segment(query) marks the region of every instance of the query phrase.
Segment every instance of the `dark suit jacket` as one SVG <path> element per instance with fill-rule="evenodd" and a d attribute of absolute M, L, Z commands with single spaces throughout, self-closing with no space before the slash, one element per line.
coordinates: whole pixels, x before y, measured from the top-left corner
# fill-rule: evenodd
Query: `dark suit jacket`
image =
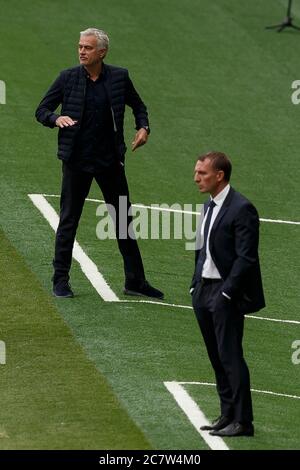
<path fill-rule="evenodd" d="M 236 304 L 240 313 L 249 313 L 258 311 L 265 306 L 258 252 L 259 236 L 259 219 L 257 211 L 253 204 L 231 187 L 229 192 L 215 220 L 210 233 L 209 243 L 210 253 L 224 283 L 221 290 L 229 295 Z M 193 288 L 197 281 L 194 273 L 192 284 Z M 196 265 L 198 257 L 201 250 L 196 250 Z M 209 203 L 206 203 L 204 209 L 206 211 Z"/>

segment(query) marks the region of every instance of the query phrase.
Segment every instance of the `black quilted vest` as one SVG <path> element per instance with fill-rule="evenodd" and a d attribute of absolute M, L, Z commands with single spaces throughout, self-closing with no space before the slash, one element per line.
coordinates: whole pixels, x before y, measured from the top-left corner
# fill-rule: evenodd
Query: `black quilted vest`
<path fill-rule="evenodd" d="M 61 77 L 64 81 L 64 95 L 62 104 L 61 115 L 67 115 L 78 121 L 79 124 L 71 127 L 67 127 L 59 130 L 58 137 L 58 157 L 65 161 L 69 160 L 72 152 L 76 134 L 79 129 L 84 106 L 86 83 L 85 70 L 81 65 L 73 68 L 63 71 Z M 115 149 L 119 159 L 123 161 L 126 150 L 124 139 L 123 131 L 125 107 L 125 96 L 126 80 L 128 80 L 128 73 L 126 69 L 105 64 L 105 79 L 104 83 L 110 103 L 115 133 Z"/>

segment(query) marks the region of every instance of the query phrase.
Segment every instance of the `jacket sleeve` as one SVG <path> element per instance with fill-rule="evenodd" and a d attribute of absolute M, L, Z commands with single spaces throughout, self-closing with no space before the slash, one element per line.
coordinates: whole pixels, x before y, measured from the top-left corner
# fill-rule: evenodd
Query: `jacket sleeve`
<path fill-rule="evenodd" d="M 137 130 L 145 126 L 149 127 L 149 123 L 147 109 L 145 105 L 136 90 L 127 72 L 126 82 L 125 103 L 132 108 L 133 115 L 134 115 L 136 127 Z"/>
<path fill-rule="evenodd" d="M 195 253 L 195 265 L 194 272 L 190 286 L 190 290 L 194 288 L 195 288 L 197 282 L 196 279 L 196 268 L 199 255 L 200 251 L 201 250 L 196 250 Z"/>
<path fill-rule="evenodd" d="M 249 203 L 241 208 L 236 219 L 234 226 L 235 251 L 236 256 L 229 274 L 226 279 L 223 286 L 223 291 L 231 297 L 233 297 L 239 290 L 241 286 L 245 281 L 250 271 L 257 265 L 258 261 L 259 226 L 259 219 L 258 214 L 254 206 Z"/>
<path fill-rule="evenodd" d="M 48 90 L 40 103 L 37 108 L 35 114 L 36 119 L 44 125 L 51 128 L 55 128 L 55 122 L 59 115 L 54 112 L 63 101 L 64 85 L 63 74 L 61 73 Z"/>

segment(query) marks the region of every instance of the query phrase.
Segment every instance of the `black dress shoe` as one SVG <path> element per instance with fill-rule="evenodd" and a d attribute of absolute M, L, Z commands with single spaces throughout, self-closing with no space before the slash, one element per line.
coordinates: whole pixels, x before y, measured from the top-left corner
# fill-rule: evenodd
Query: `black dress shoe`
<path fill-rule="evenodd" d="M 70 298 L 74 297 L 74 294 L 69 283 L 65 280 L 61 280 L 54 284 L 53 285 L 53 294 L 55 297 L 64 298 Z"/>
<path fill-rule="evenodd" d="M 231 423 L 231 419 L 228 417 L 224 415 L 222 415 L 213 421 L 211 425 L 205 425 L 200 427 L 201 430 L 208 430 L 206 431 L 215 430 L 219 430 L 226 427 L 227 425 Z"/>
<path fill-rule="evenodd" d="M 163 292 L 162 292 L 157 289 L 153 287 L 145 280 L 141 281 L 126 281 L 124 290 L 124 294 L 128 295 L 139 296 L 143 296 L 161 299 L 163 299 L 164 295 Z"/>
<path fill-rule="evenodd" d="M 224 428 L 219 430 L 214 430 L 209 433 L 210 435 L 224 437 L 250 436 L 254 436 L 254 428 L 252 423 L 242 423 L 236 422 L 230 424 Z"/>

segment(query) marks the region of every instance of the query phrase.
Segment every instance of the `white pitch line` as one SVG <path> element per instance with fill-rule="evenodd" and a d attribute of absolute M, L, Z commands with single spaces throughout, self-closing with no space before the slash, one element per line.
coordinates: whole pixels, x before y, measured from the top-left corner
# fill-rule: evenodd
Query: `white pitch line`
<path fill-rule="evenodd" d="M 160 301 L 142 300 L 133 300 L 121 299 L 120 298 L 119 303 L 144 303 L 153 304 L 171 307 L 186 309 L 193 310 L 193 307 L 191 306 L 176 304 L 169 303 Z M 300 324 L 300 321 L 294 320 L 277 319 L 268 317 L 255 316 L 255 315 L 250 314 L 245 316 L 248 319 L 264 320 L 265 321 L 284 323 L 295 324 Z"/>
<path fill-rule="evenodd" d="M 189 309 L 193 309 L 193 307 L 184 305 L 170 303 L 157 301 L 147 300 L 133 300 L 121 299 L 120 298 L 119 303 L 143 303 L 150 304 L 161 305 L 171 307 Z"/>
<path fill-rule="evenodd" d="M 202 431 L 200 428 L 201 426 L 210 424 L 203 412 L 180 383 L 176 382 L 164 382 L 165 386 L 174 398 L 177 403 L 186 415 L 192 424 L 203 439 L 212 450 L 230 450 L 225 443 L 221 438 L 216 436 L 212 436 L 206 431 Z"/>
<path fill-rule="evenodd" d="M 73 257 L 79 264 L 83 272 L 89 280 L 97 292 L 104 301 L 113 302 L 119 301 L 119 299 L 107 283 L 95 264 L 86 254 L 75 239 L 73 250 Z M 59 221 L 58 215 L 54 209 L 45 198 L 42 194 L 28 194 L 29 197 L 45 218 L 56 233 Z"/>
<path fill-rule="evenodd" d="M 119 299 L 107 283 L 95 264 L 86 254 L 76 240 L 74 244 L 73 255 L 74 259 L 78 261 L 83 271 L 103 300 L 112 302 L 127 303 L 143 303 L 161 305 L 170 307 L 187 309 L 192 310 L 191 306 L 148 300 L 123 300 Z M 28 195 L 34 204 L 48 221 L 55 232 L 57 229 L 59 219 L 57 213 L 51 205 L 44 197 L 60 197 L 56 195 L 30 194 Z M 250 315 L 245 318 L 275 322 L 293 324 L 300 324 L 300 321 L 293 320 L 279 319 Z"/>
<path fill-rule="evenodd" d="M 164 212 L 181 213 L 193 215 L 199 215 L 199 212 L 191 211 L 184 211 L 179 209 L 175 209 L 160 207 L 159 204 L 150 206 L 139 203 L 134 203 L 136 204 L 131 204 L 133 208 L 134 207 L 148 209 Z M 85 200 L 89 202 L 101 203 L 105 203 L 105 200 L 96 199 L 92 198 L 86 198 Z M 59 195 L 51 194 L 43 194 L 43 196 L 48 197 L 56 197 L 54 198 L 60 197 Z"/>
<path fill-rule="evenodd" d="M 251 319 L 251 318 L 254 319 L 262 320 L 274 322 L 284 323 L 293 324 L 300 324 L 300 321 L 294 320 L 277 319 L 268 317 L 263 317 L 257 316 L 250 314 L 251 315 L 246 315 L 246 318 Z"/>
<path fill-rule="evenodd" d="M 286 224 L 296 225 L 300 225 L 300 222 L 296 221 L 292 221 L 277 219 L 272 219 L 260 218 L 260 221 L 265 222 L 271 223 Z"/>
<path fill-rule="evenodd" d="M 251 388 L 251 391 L 256 393 L 265 394 L 281 397 L 288 398 L 296 399 L 300 399 L 300 396 L 293 395 L 282 393 L 264 390 L 255 389 Z M 180 381 L 178 382 L 174 382 L 183 385 L 202 385 L 207 386 L 216 387 L 215 383 L 204 382 L 190 381 Z"/>
<path fill-rule="evenodd" d="M 160 211 L 164 212 L 168 212 L 181 213 L 193 215 L 199 215 L 199 213 L 194 211 L 187 211 L 176 209 L 166 208 L 146 205 L 139 203 L 135 203 L 137 204 L 132 204 L 133 207 L 143 208 Z M 300 225 L 300 221 L 293 221 L 277 219 L 261 218 L 260 217 L 260 221 L 270 223 L 286 224 L 295 225 Z M 106 202 L 103 200 L 90 198 L 86 198 L 86 201 L 91 202 L 102 203 Z M 54 194 L 43 194 L 43 196 L 48 197 L 55 197 L 57 198 L 61 196 Z"/>
<path fill-rule="evenodd" d="M 212 436 L 206 431 L 203 431 L 199 428 L 204 425 L 209 425 L 211 424 L 195 401 L 191 397 L 188 392 L 184 389 L 184 385 L 201 385 L 213 387 L 217 387 L 215 383 L 201 382 L 188 382 L 166 381 L 164 384 L 179 406 L 184 412 L 197 431 L 202 437 L 212 450 L 229 450 L 224 441 L 220 437 Z M 254 389 L 250 388 L 252 392 L 280 397 L 300 400 L 300 396 L 263 390 Z"/>
<path fill-rule="evenodd" d="M 253 389 L 251 389 L 252 392 L 261 393 L 261 394 L 265 394 L 282 397 L 294 399 L 299 399 L 300 401 L 300 396 L 292 395 L 288 394 L 280 393 L 269 391 Z"/>

